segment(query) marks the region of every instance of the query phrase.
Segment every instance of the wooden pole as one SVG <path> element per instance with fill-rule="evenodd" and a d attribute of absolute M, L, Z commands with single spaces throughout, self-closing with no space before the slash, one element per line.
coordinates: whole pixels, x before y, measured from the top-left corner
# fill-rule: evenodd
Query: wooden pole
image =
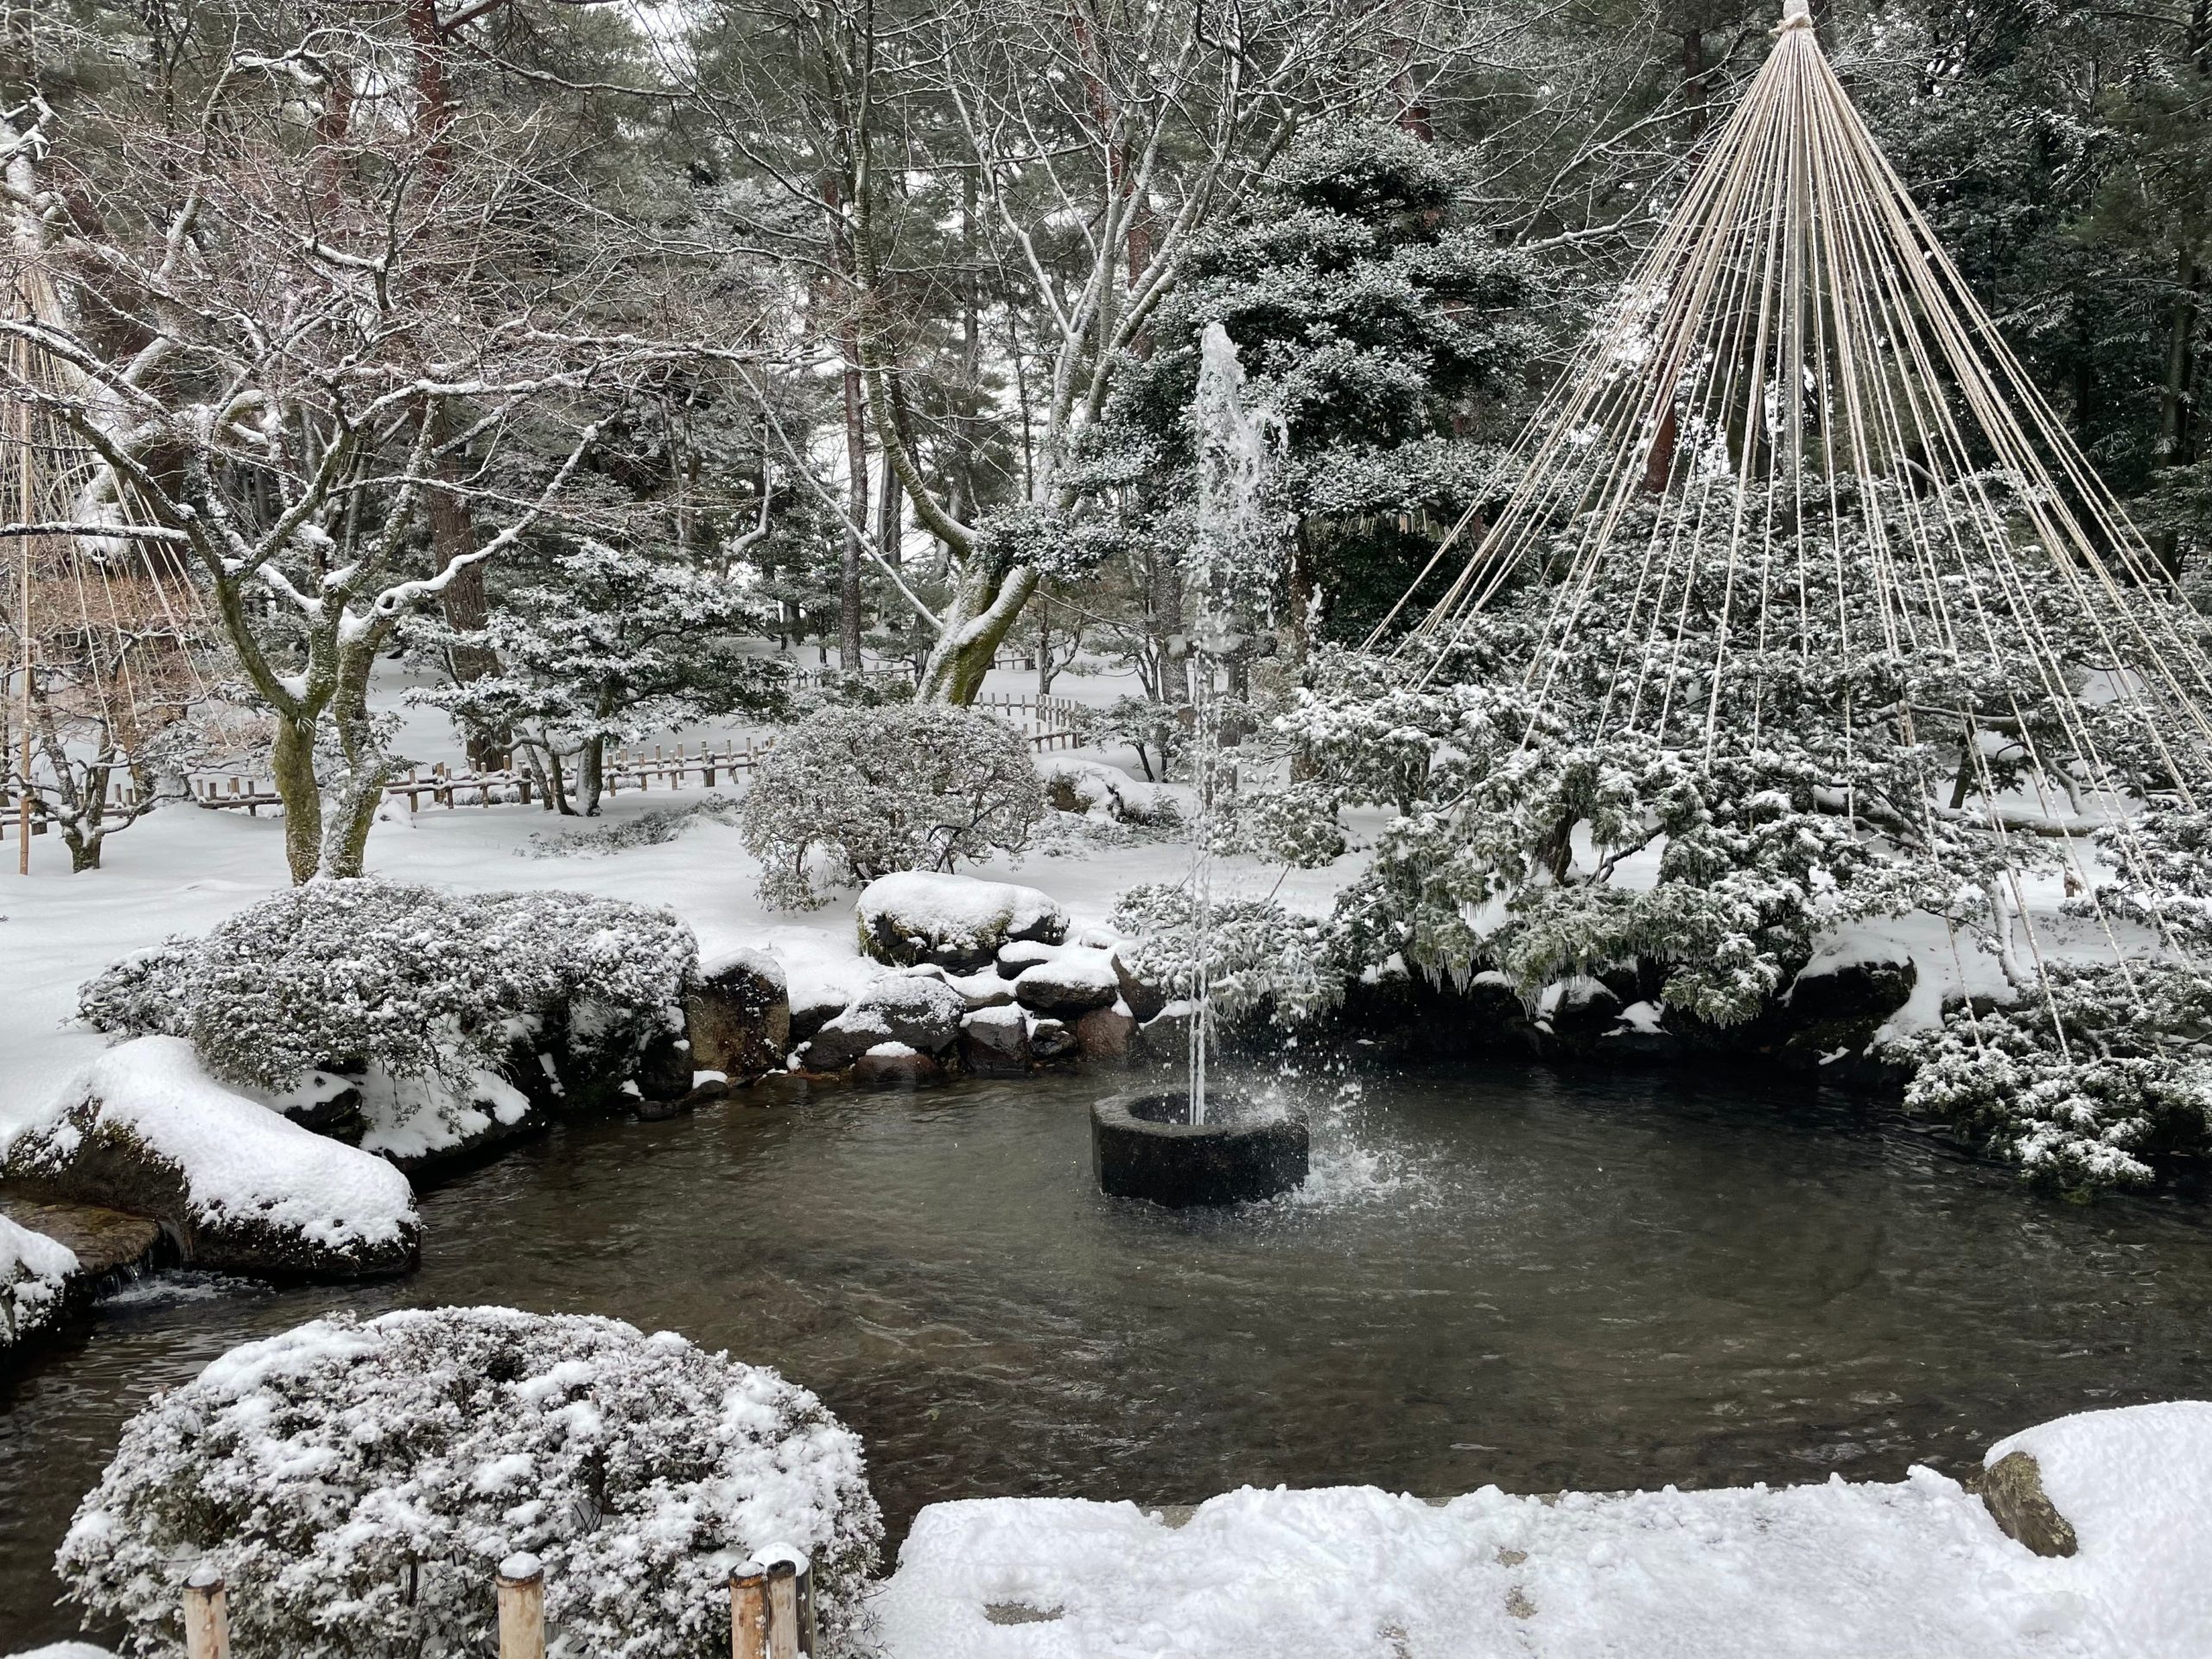
<path fill-rule="evenodd" d="M 544 1659 L 546 1649 L 544 1623 L 544 1572 L 537 1555 L 519 1552 L 505 1559 L 499 1567 L 496 1580 L 499 1631 L 499 1659 Z"/>
<path fill-rule="evenodd" d="M 747 1562 L 732 1573 L 729 1581 L 732 1628 L 732 1659 L 768 1659 L 767 1568 L 757 1562 Z"/>
<path fill-rule="evenodd" d="M 187 1579 L 183 1596 L 183 1619 L 187 1659 L 228 1659 L 230 1643 L 225 1583 L 221 1573 L 210 1566 L 201 1565 Z"/>
<path fill-rule="evenodd" d="M 767 1659 L 799 1659 L 797 1567 L 790 1560 L 781 1560 L 771 1564 L 767 1570 L 768 1636 Z"/>

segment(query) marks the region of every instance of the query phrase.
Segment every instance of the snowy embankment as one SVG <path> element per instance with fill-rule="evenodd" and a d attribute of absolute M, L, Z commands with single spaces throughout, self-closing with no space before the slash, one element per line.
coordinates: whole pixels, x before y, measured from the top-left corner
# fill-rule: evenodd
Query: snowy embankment
<path fill-rule="evenodd" d="M 1990 1449 L 1989 1464 L 2024 1450 L 2040 1464 L 2045 1491 L 2077 1534 L 2076 1555 L 2044 1559 L 2002 1533 L 1981 1500 L 1944 1475 L 1918 1468 L 1900 1483 L 1531 1498 L 1487 1489 L 1440 1506 L 1370 1489 L 1241 1491 L 1204 1503 L 1179 1527 L 1129 1504 L 1009 1498 L 937 1504 L 920 1513 L 880 1605 L 888 1659 L 1275 1659 L 1292 1653 L 1381 1659 L 2200 1659 L 2212 1649 L 2212 1403 L 2184 1402 L 2081 1414 L 2031 1429 Z"/>

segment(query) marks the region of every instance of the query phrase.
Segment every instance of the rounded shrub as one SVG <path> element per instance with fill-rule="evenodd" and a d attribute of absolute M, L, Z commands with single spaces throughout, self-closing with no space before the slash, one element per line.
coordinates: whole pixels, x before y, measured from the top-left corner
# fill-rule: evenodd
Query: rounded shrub
<path fill-rule="evenodd" d="M 741 823 L 747 848 L 763 861 L 760 895 L 772 906 L 809 906 L 823 901 L 812 880 L 817 855 L 826 859 L 839 879 L 861 885 L 897 870 L 951 871 L 957 861 L 1022 849 L 1046 808 L 1029 741 L 1008 723 L 974 710 L 934 704 L 893 704 L 868 708 L 827 707 L 793 728 L 762 763 L 743 804 Z"/>
<path fill-rule="evenodd" d="M 808 1392 L 766 1370 L 607 1319 L 482 1307 L 395 1312 L 366 1322 L 342 1313 L 230 1351 L 190 1382 L 158 1396 L 126 1427 L 116 1457 L 80 1507 L 56 1559 L 72 1596 L 99 1623 L 121 1624 L 127 1653 L 166 1656 L 180 1652 L 181 1586 L 202 1564 L 224 1575 L 236 1650 L 296 1659 L 376 1659 L 488 1653 L 495 1647 L 494 1573 L 505 1557 L 527 1551 L 545 1565 L 547 1615 L 570 1650 L 601 1659 L 705 1659 L 731 1651 L 727 1580 L 734 1566 L 764 1552 L 792 1549 L 811 1560 L 826 1655 L 866 1647 L 862 1589 L 879 1562 L 881 1517 L 865 1481 L 861 1444 Z"/>

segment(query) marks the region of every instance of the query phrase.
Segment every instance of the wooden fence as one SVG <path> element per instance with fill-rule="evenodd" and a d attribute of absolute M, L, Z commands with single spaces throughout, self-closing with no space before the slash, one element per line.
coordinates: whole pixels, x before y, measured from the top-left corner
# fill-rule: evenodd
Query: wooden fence
<path fill-rule="evenodd" d="M 774 738 L 747 736 L 717 745 L 658 745 L 613 750 L 607 759 L 602 787 L 608 797 L 628 791 L 681 791 L 694 785 L 708 789 L 751 773 L 774 747 Z M 535 775 L 510 759 L 504 766 L 486 771 L 458 770 L 442 765 L 412 770 L 384 785 L 387 800 L 405 801 L 409 810 L 537 804 L 540 788 Z M 1019 728 L 1039 753 L 1077 748 L 1086 741 L 1087 707 L 1066 697 L 995 693 L 973 705 Z M 196 804 L 213 810 L 242 809 L 252 816 L 283 804 L 271 779 L 256 772 L 200 772 L 187 779 Z M 0 836 L 14 834 L 16 822 L 12 792 L 0 785 Z M 110 799 L 119 805 L 133 798 L 136 786 L 126 779 L 111 783 Z M 34 819 L 34 833 L 45 833 L 43 819 Z"/>

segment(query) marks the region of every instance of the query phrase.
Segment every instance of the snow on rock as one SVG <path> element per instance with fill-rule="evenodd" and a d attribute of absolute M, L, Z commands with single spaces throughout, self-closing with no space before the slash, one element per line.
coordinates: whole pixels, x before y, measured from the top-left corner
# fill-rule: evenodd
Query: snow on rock
<path fill-rule="evenodd" d="M 2098 1608 L 2121 1650 L 2142 1659 L 2202 1659 L 2212 1651 L 2212 1402 L 2175 1402 L 2078 1414 L 2024 1431 L 1991 1446 L 1984 1464 L 1992 1468 L 2014 1452 L 2025 1452 L 2037 1461 L 2044 1493 L 2074 1530 L 2076 1554 L 2045 1563 L 2052 1574 Z"/>
<path fill-rule="evenodd" d="M 859 1442 L 810 1393 L 766 1370 L 608 1319 L 473 1307 L 398 1311 L 368 1321 L 344 1313 L 230 1350 L 187 1383 L 156 1396 L 124 1428 L 115 1457 L 79 1509 L 55 1561 L 71 1592 L 98 1624 L 128 1624 L 130 1648 L 167 1651 L 182 1580 L 202 1563 L 226 1579 L 236 1652 L 292 1659 L 493 1650 L 493 1571 L 521 1551 L 541 1558 L 548 1612 L 567 1650 L 602 1659 L 649 1659 L 729 1649 L 728 1576 L 753 1553 L 788 1545 L 810 1558 L 828 1649 L 847 1651 L 881 1535 Z"/>
<path fill-rule="evenodd" d="M 397 1076 L 373 1064 L 367 1068 L 359 1084 L 362 1115 L 367 1127 L 359 1144 L 363 1150 L 380 1154 L 407 1170 L 441 1156 L 474 1149 L 525 1129 L 532 1110 L 530 1100 L 500 1075 L 480 1067 L 470 1068 L 464 1081 L 456 1085 L 436 1075 Z"/>
<path fill-rule="evenodd" d="M 801 1066 L 811 1071 L 841 1071 L 880 1044 L 895 1042 L 932 1055 L 950 1046 L 957 1038 L 969 1004 L 960 992 L 942 980 L 912 975 L 890 974 L 874 981 L 849 1008 L 824 1024 L 800 1052 Z"/>
<path fill-rule="evenodd" d="M 694 1067 L 716 1070 L 726 1077 L 753 1077 L 779 1068 L 791 1046 L 791 1012 L 788 977 L 782 964 L 769 952 L 748 947 L 728 950 L 702 962 L 696 982 L 688 989 L 685 1000 L 686 1033 Z"/>
<path fill-rule="evenodd" d="M 930 961 L 966 975 L 989 965 L 1001 948 L 1011 940 L 1029 939 L 1057 944 L 1067 936 L 1070 918 L 1057 901 L 1037 888 L 971 877 L 913 871 L 887 874 L 867 886 L 855 905 L 860 945 L 864 953 L 898 966 Z"/>
<path fill-rule="evenodd" d="M 47 1645 L 11 1656 L 10 1659 L 116 1659 L 110 1650 L 81 1642 L 68 1641 Z"/>
<path fill-rule="evenodd" d="M 1071 1020 L 1095 1009 L 1108 1007 L 1120 999 L 1120 981 L 1109 952 L 1099 950 L 1070 950 L 1049 960 L 1024 968 L 1013 982 L 1015 999 L 1025 1007 L 1042 1014 Z"/>
<path fill-rule="evenodd" d="M 21 1226 L 4 1215 L 0 1215 L 0 1351 L 14 1344 L 55 1318 L 62 1307 L 67 1277 L 79 1269 L 79 1259 L 70 1249 L 43 1234 Z"/>
<path fill-rule="evenodd" d="M 183 1038 L 153 1036 L 123 1043 L 94 1060 L 63 1093 L 56 1114 L 12 1143 L 4 1173 L 35 1192 L 155 1217 L 176 1236 L 187 1260 L 206 1267 L 267 1274 L 346 1277 L 404 1271 L 419 1255 L 420 1224 L 407 1178 L 384 1159 L 315 1134 L 212 1078 Z"/>
<path fill-rule="evenodd" d="M 1180 815 L 1172 797 L 1156 785 L 1140 781 L 1121 768 L 1095 760 L 1056 756 L 1039 758 L 1038 766 L 1046 799 L 1056 810 L 1132 823 L 1173 824 Z"/>
<path fill-rule="evenodd" d="M 1948 1478 L 1923 1468 L 1896 1483 L 1535 1498 L 1487 1489 L 1440 1506 L 1373 1489 L 1242 1491 L 1211 1500 L 1176 1529 L 1128 1503 L 1000 1498 L 940 1503 L 920 1512 L 880 1604 L 887 1659 L 1278 1659 L 1285 1653 L 1533 1659 L 2156 1659 L 2211 1652 L 2212 1407 L 2158 1408 L 2125 1428 L 2075 1418 L 2018 1437 L 2050 1457 L 2056 1486 L 2081 1507 L 2085 1545 L 2077 1560 L 2044 1561 L 2005 1538 L 1977 1499 Z"/>

